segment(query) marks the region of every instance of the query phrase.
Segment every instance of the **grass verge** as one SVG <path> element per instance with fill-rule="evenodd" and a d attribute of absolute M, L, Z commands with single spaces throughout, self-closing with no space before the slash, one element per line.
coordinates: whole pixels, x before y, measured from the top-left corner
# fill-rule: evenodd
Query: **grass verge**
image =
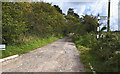
<path fill-rule="evenodd" d="M 74 41 L 77 47 L 80 52 L 80 55 L 81 63 L 82 61 L 85 66 L 87 72 L 91 72 L 92 70 L 90 68 L 89 63 L 93 66 L 93 70 L 97 72 L 118 72 L 119 70 L 119 65 L 118 67 L 120 59 L 118 58 L 120 58 L 120 54 L 115 52 L 117 51 L 115 50 L 119 51 L 120 49 L 119 47 L 120 43 L 118 37 L 115 36 L 117 35 L 111 34 L 110 33 L 109 38 L 107 38 L 105 37 L 97 40 L 95 35 L 93 34 L 94 35 L 90 34 L 88 34 L 83 36 L 75 35 L 73 38 Z"/>
<path fill-rule="evenodd" d="M 101 71 L 100 69 L 104 69 L 100 67 L 104 67 L 102 66 L 102 62 L 98 56 L 93 52 L 91 52 L 91 48 L 87 48 L 83 46 L 79 45 L 77 45 L 77 47 L 80 53 L 80 55 L 81 63 L 82 61 L 86 69 L 86 72 L 90 72 L 94 71 L 98 70 L 96 71 L 100 70 Z M 92 71 L 89 65 L 89 63 L 93 66 L 93 70 Z"/>
<path fill-rule="evenodd" d="M 12 46 L 10 45 L 6 46 L 6 50 L 3 50 L 2 53 L 2 58 L 3 58 L 17 54 L 20 55 L 24 53 L 26 53 L 32 50 L 34 50 L 38 48 L 46 45 L 62 37 L 50 37 L 48 38 L 43 38 L 45 39 L 37 38 L 31 41 L 28 41 L 27 43 L 20 45 L 16 45 Z"/>

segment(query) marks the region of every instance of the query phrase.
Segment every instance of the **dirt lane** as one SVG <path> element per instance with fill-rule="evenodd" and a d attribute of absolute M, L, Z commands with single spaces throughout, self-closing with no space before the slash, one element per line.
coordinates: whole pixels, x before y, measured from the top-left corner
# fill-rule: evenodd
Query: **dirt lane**
<path fill-rule="evenodd" d="M 71 42 L 71 39 L 62 38 L 64 39 L 60 39 L 51 43 L 47 45 L 37 49 L 29 52 L 29 53 L 24 54 L 16 58 L 2 63 L 2 68 L 3 70 L 1 71 L 6 72 L 85 72 L 85 70 L 83 64 L 80 62 L 79 53 L 73 42 Z"/>

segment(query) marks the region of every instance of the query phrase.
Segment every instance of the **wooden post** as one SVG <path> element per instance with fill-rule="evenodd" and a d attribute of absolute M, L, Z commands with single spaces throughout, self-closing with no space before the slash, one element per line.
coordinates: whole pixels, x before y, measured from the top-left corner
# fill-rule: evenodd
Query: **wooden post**
<path fill-rule="evenodd" d="M 107 27 L 107 32 L 111 31 L 110 30 L 110 0 L 109 0 L 108 5 L 108 16 Z"/>

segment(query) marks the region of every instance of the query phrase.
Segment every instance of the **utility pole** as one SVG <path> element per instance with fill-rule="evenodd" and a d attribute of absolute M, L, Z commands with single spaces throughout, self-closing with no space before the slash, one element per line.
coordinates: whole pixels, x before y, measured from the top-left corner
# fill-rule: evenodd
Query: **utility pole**
<path fill-rule="evenodd" d="M 107 27 L 107 32 L 111 31 L 110 30 L 110 0 L 108 2 L 108 16 Z"/>

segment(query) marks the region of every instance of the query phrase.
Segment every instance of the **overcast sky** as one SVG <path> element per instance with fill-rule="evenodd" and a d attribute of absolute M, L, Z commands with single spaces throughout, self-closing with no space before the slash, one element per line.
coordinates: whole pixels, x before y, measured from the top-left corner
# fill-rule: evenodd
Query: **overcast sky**
<path fill-rule="evenodd" d="M 93 14 L 95 17 L 99 12 L 100 16 L 107 16 L 108 12 L 107 14 L 108 8 L 108 0 L 43 0 L 46 2 L 52 3 L 52 5 L 57 5 L 62 9 L 63 13 L 67 14 L 67 12 L 69 8 L 73 8 L 75 12 L 76 13 L 77 13 L 81 16 L 82 15 L 89 14 L 87 15 Z M 118 30 L 118 1 L 120 0 L 111 0 L 111 13 L 110 16 L 111 14 L 110 20 L 111 18 L 110 26 L 111 30 Z M 107 24 L 107 20 L 103 20 L 105 21 L 100 21 L 103 22 L 105 24 Z"/>

